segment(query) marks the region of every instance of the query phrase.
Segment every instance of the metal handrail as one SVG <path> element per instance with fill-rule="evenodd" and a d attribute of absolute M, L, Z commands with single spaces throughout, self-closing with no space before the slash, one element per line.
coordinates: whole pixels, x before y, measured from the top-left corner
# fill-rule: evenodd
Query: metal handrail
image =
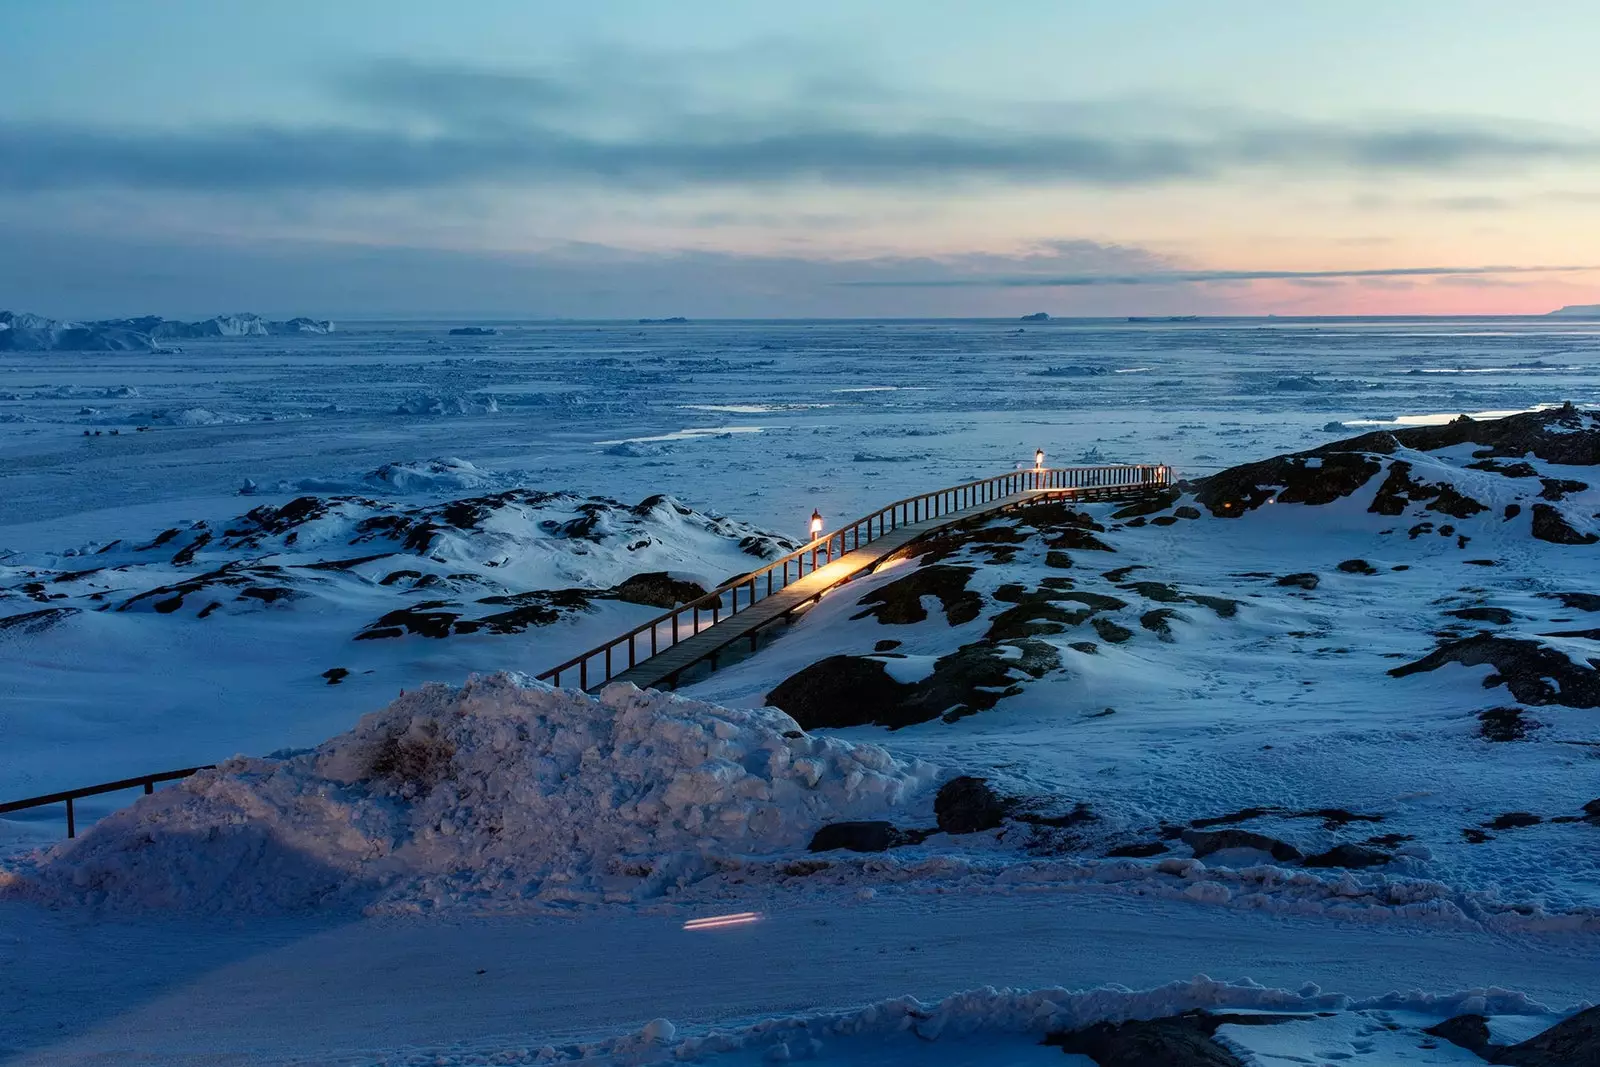
<path fill-rule="evenodd" d="M 83 798 L 142 786 L 146 795 L 153 793 L 155 784 L 189 777 L 199 771 L 214 768 L 212 764 L 144 775 L 0 804 L 0 816 L 12 812 L 64 802 L 66 806 L 67 834 L 68 839 L 75 837 L 76 822 L 74 802 Z"/>
<path fill-rule="evenodd" d="M 598 659 L 599 685 L 703 630 L 702 613 L 709 613 L 709 625 L 716 626 L 724 613 L 724 598 L 729 598 L 725 614 L 736 615 L 834 560 L 836 542 L 839 556 L 872 542 L 897 529 L 1025 491 L 1161 488 L 1171 484 L 1171 469 L 1165 465 L 1137 464 L 1084 467 L 1036 468 L 1012 472 L 898 500 L 818 538 L 759 569 L 740 576 L 698 598 L 675 607 L 606 642 L 534 676 L 559 687 L 563 674 L 577 669 L 579 689 L 590 689 L 590 661 Z M 641 657 L 641 638 L 648 633 L 648 653 Z M 619 666 L 624 646 L 627 664 Z M 744 605 L 740 603 L 740 591 L 745 591 Z"/>

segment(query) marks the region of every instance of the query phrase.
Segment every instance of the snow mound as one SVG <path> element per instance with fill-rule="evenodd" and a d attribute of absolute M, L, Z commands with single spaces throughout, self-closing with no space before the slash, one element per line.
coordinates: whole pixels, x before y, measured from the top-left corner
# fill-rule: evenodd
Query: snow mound
<path fill-rule="evenodd" d="M 598 699 L 509 674 L 472 678 L 461 688 L 432 684 L 402 697 L 311 752 L 284 759 L 237 758 L 149 796 L 97 824 L 85 836 L 29 858 L 9 874 L 0 869 L 0 891 L 114 907 L 248 912 L 358 903 L 407 910 L 533 902 L 560 905 L 632 901 L 666 894 L 717 870 L 718 859 L 799 847 L 825 821 L 878 816 L 934 782 L 935 767 L 897 760 L 881 747 L 807 735 L 777 709 L 735 710 L 621 684 L 610 685 Z"/>
<path fill-rule="evenodd" d="M 368 474 L 364 480 L 370 486 L 405 493 L 484 488 L 493 485 L 497 480 L 495 475 L 466 460 L 454 457 L 444 457 L 424 461 L 396 462 L 387 463 Z"/>

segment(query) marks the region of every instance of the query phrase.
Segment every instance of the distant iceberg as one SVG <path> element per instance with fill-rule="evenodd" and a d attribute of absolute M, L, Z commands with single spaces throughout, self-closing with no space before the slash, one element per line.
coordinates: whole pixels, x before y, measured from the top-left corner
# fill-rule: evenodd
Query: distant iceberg
<path fill-rule="evenodd" d="M 169 321 L 157 316 L 76 322 L 54 320 L 34 314 L 0 311 L 0 351 L 156 351 L 160 340 L 247 336 L 276 336 L 332 333 L 335 328 L 331 321 L 301 317 L 280 321 L 249 313 L 221 315 L 198 322 Z"/>

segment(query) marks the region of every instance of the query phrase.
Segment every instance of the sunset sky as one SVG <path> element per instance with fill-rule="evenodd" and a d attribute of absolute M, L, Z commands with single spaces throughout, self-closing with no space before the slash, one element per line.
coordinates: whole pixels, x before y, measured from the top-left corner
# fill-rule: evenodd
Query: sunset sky
<path fill-rule="evenodd" d="M 985 315 L 1541 313 L 1567 303 L 1600 303 L 1600 6 L 1589 2 L 1105 2 L 944 3 L 931 0 L 782 3 L 345 0 L 0 1 L 0 306 L 58 315 L 270 313 L 567 317 Z"/>

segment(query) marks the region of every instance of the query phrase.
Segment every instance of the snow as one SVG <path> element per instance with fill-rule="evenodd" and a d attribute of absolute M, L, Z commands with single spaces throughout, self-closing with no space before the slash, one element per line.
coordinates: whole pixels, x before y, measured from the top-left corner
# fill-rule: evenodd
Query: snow
<path fill-rule="evenodd" d="M 0 874 L 11 893 L 122 908 L 257 911 L 375 899 L 387 908 L 420 908 L 512 901 L 591 903 L 645 900 L 708 874 L 736 856 L 798 847 L 824 822 L 881 816 L 932 783 L 934 767 L 896 760 L 880 747 L 806 735 L 776 709 L 735 711 L 623 684 L 610 685 L 598 699 L 502 673 L 456 688 L 433 685 L 400 698 L 312 752 L 282 760 L 237 758 L 152 795 L 97 823 L 86 835 Z"/>
<path fill-rule="evenodd" d="M 463 347 L 440 324 L 342 323 L 340 332 L 183 338 L 183 351 L 0 353 L 0 618 L 63 606 L 79 613 L 0 635 L 0 799 L 245 752 L 220 770 L 163 788 L 58 847 L 60 808 L 1 821 L 0 1028 L 26 1062 L 180 1061 L 521 1063 L 545 1049 L 651 1057 L 729 1033 L 729 1064 L 814 1054 L 826 1062 L 1073 1063 L 1015 1019 L 1032 1008 L 1171 1006 L 1192 997 L 1329 997 L 1171 980 L 1200 972 L 1349 991 L 1328 1018 L 1225 1031 L 1260 1061 L 1451 1062 L 1452 1045 L 1424 1049 L 1419 1027 L 1457 1010 L 1488 1011 L 1494 1034 L 1526 1037 L 1592 990 L 1600 868 L 1583 805 L 1595 799 L 1593 710 L 1529 705 L 1525 740 L 1493 744 L 1480 736 L 1479 711 L 1518 703 L 1479 666 L 1388 678 L 1450 633 L 1486 629 L 1560 648 L 1581 668 L 1594 642 L 1540 635 L 1595 623 L 1542 593 L 1593 591 L 1594 549 L 1532 540 L 1528 510 L 1543 477 L 1593 482 L 1592 470 L 1537 462 L 1529 480 L 1471 468 L 1473 448 L 1401 453 L 1416 480 L 1450 484 L 1490 508 L 1470 518 L 1367 512 L 1378 481 L 1337 502 L 1133 527 L 1090 508 L 1115 553 L 1073 549 L 1061 568 L 1031 534 L 1008 563 L 965 556 L 983 613 L 953 626 L 935 597 L 918 625 L 855 618 L 859 599 L 916 567 L 907 560 L 830 595 L 755 653 L 667 697 L 611 692 L 596 700 L 494 676 L 451 690 L 473 671 L 538 671 L 656 612 L 603 597 L 526 631 L 352 640 L 398 608 L 485 617 L 482 598 L 606 588 L 655 570 L 713 585 L 760 562 L 744 540 L 868 512 L 888 501 L 1050 457 L 1163 461 L 1191 476 L 1349 436 L 1340 426 L 1397 428 L 1600 399 L 1600 328 L 1564 323 L 1434 322 L 1058 324 L 1014 335 L 1012 323 L 692 323 L 666 332 L 595 323 L 510 324 Z M 892 731 L 863 727 L 790 736 L 765 696 L 783 678 L 829 654 L 878 655 L 892 679 L 916 684 L 992 625 L 1007 584 L 1035 591 L 1047 576 L 1122 601 L 1120 642 L 1084 623 L 1037 635 L 1063 663 L 986 712 Z M 807 853 L 809 830 L 836 818 L 877 818 L 929 832 L 933 789 L 955 773 L 1095 815 L 1081 826 L 941 834 L 883 854 Z M 1199 857 L 1165 830 L 1219 817 L 1311 852 L 1381 838 L 1392 860 L 1369 870 L 1316 869 L 1240 848 Z M 461 770 L 427 790 L 371 771 L 375 747 L 427 752 L 434 739 L 420 723 L 443 723 Z M 223 537 L 255 506 L 278 509 L 304 494 L 344 494 L 322 516 L 249 539 Z M 296 594 L 265 602 L 213 581 L 169 612 L 140 595 L 228 568 Z M 466 528 L 439 519 L 459 498 L 527 488 L 553 497 L 512 500 Z M 353 544 L 368 520 L 439 526 L 424 549 L 390 536 Z M 1235 615 L 1127 586 L 1145 580 L 1239 603 Z M 1600 494 L 1591 487 L 1556 503 L 1578 530 L 1591 529 Z M 692 933 L 685 920 L 749 911 L 762 922 Z M 80 804 L 80 828 L 138 796 L 126 793 Z M 1444 614 L 1464 607 L 1505 609 L 1507 625 Z M 1168 848 L 1147 860 L 1106 855 L 1131 841 Z M 1170 606 L 1170 641 L 1139 621 Z M 490 755 L 514 724 L 516 764 Z M 1275 583 L 1299 571 L 1320 576 L 1314 591 Z M 1056 377 L 1032 372 L 1066 365 L 1114 372 Z M 1440 999 L 1384 991 L 1470 987 Z M 1518 811 L 1539 823 L 1489 828 Z M 1339 572 L 1358 557 L 1378 574 Z"/>

